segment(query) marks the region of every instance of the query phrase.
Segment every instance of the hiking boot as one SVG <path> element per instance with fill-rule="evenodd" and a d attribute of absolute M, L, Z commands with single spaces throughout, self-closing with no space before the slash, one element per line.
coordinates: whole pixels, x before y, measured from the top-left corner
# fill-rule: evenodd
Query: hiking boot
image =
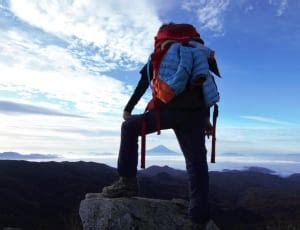
<path fill-rule="evenodd" d="M 138 187 L 137 178 L 135 177 L 130 178 L 126 177 L 120 177 L 120 179 L 116 182 L 110 186 L 104 187 L 102 191 L 102 196 L 105 197 L 109 198 L 124 197 L 128 197 L 137 196 L 138 192 Z"/>

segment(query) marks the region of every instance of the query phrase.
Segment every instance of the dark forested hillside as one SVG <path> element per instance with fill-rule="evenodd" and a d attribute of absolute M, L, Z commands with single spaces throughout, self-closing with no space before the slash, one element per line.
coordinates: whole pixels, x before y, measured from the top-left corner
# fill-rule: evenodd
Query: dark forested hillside
<path fill-rule="evenodd" d="M 102 188 L 117 179 L 117 170 L 103 164 L 89 162 L 44 162 L 40 163 L 24 161 L 16 161 L 2 160 L 0 164 L 0 230 L 4 227 L 18 227 L 31 230 L 40 229 L 74 230 L 81 229 L 78 213 L 79 204 L 86 192 L 100 192 Z M 230 171 L 226 172 L 211 172 L 211 198 L 212 210 L 215 220 L 222 229 L 272 229 L 300 229 L 300 174 L 295 174 L 287 178 L 283 178 L 273 175 L 258 172 L 242 171 Z M 138 174 L 141 188 L 140 195 L 145 197 L 169 199 L 176 198 L 182 198 L 187 199 L 187 179 L 185 171 L 173 170 L 167 167 L 153 167 Z"/>
<path fill-rule="evenodd" d="M 6 226 L 22 227 L 24 229 L 71 229 L 72 225 L 76 225 L 78 221 L 78 209 L 80 200 L 83 199 L 85 193 L 93 191 L 100 191 L 103 186 L 107 185 L 114 180 L 117 176 L 116 170 L 105 165 L 89 162 L 73 162 L 75 163 L 65 162 L 60 163 L 54 162 L 45 162 L 39 163 L 23 161 L 0 161 L 0 229 Z"/>

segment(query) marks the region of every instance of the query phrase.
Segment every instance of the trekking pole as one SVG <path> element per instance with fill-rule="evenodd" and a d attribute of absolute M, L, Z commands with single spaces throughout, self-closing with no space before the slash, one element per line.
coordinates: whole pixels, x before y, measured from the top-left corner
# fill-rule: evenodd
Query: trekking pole
<path fill-rule="evenodd" d="M 141 131 L 141 165 L 141 169 L 145 169 L 145 161 L 146 145 L 146 129 L 147 125 L 146 123 L 145 116 L 144 114 L 142 118 Z"/>
<path fill-rule="evenodd" d="M 218 105 L 216 104 L 214 105 L 213 118 L 213 129 L 212 140 L 211 159 L 211 163 L 215 163 L 215 158 L 216 142 L 216 126 L 218 114 Z"/>

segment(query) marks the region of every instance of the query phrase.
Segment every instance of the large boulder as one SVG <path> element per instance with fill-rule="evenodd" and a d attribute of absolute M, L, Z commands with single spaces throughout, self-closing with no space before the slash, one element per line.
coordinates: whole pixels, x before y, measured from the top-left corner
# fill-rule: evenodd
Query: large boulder
<path fill-rule="evenodd" d="M 187 202 L 183 200 L 166 200 L 150 199 L 138 197 L 128 198 L 116 198 L 112 199 L 99 196 L 81 201 L 79 214 L 81 218 L 84 230 L 153 230 L 157 229 L 164 230 L 177 230 L 200 229 L 197 226 L 190 223 L 187 218 Z M 212 230 L 217 228 L 208 228 Z"/>

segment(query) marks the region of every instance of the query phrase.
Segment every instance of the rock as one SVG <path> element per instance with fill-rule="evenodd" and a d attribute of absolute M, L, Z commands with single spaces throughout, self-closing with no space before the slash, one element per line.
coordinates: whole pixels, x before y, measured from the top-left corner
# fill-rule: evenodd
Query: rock
<path fill-rule="evenodd" d="M 21 228 L 9 227 L 4 227 L 3 230 L 23 230 Z"/>
<path fill-rule="evenodd" d="M 81 218 L 84 230 L 151 230 L 155 229 L 166 230 L 174 230 L 207 229 L 192 224 L 187 218 L 187 201 L 177 199 L 173 201 L 169 200 L 163 200 L 143 198 L 139 197 L 125 198 L 116 198 L 112 199 L 94 195 L 92 196 L 86 196 L 91 198 L 87 199 L 81 201 L 79 213 Z M 214 228 L 214 223 L 208 224 L 210 230 L 214 230 L 219 228 Z"/>

